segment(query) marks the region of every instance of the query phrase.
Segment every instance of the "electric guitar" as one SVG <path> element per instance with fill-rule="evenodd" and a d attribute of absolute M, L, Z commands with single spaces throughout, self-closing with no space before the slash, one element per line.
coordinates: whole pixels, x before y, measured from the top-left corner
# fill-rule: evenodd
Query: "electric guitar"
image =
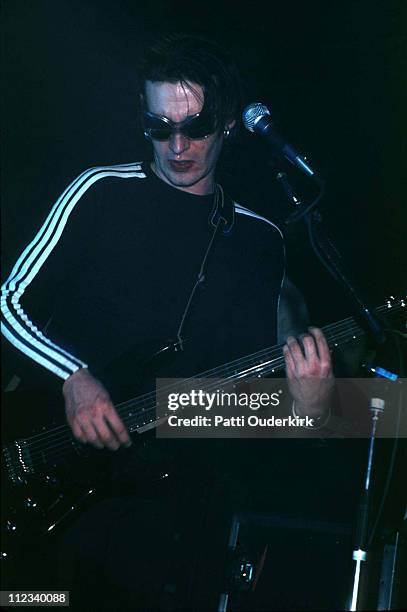
<path fill-rule="evenodd" d="M 9 555 L 6 549 L 20 538 L 20 542 L 27 538 L 27 533 L 50 534 L 66 523 L 76 510 L 106 489 L 106 483 L 119 482 L 117 465 L 131 473 L 132 486 L 157 486 L 167 479 L 171 471 L 167 465 L 164 470 L 150 443 L 151 433 L 166 417 L 156 417 L 156 391 L 148 391 L 119 403 L 115 407 L 126 426 L 138 443 L 127 449 L 116 452 L 93 450 L 75 440 L 67 423 L 54 422 L 23 437 L 19 437 L 5 444 L 3 451 L 3 502 L 3 539 L 6 544 L 5 555 Z M 199 374 L 193 380 L 217 378 L 232 384 L 281 373 L 284 368 L 284 359 L 281 345 L 276 345 Z M 364 332 L 354 318 L 350 317 L 322 328 L 331 350 L 363 336 Z M 391 320 L 391 328 L 406 329 L 406 303 L 404 299 L 396 300 L 390 299 L 375 311 L 386 322 Z M 173 343 L 158 351 L 159 356 L 177 352 L 177 344 Z M 104 468 L 106 464 L 113 465 L 114 478 L 107 478 Z"/>

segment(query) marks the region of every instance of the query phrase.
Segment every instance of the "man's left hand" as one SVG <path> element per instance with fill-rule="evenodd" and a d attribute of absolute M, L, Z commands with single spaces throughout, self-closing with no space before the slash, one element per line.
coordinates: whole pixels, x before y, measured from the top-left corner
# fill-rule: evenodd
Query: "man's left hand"
<path fill-rule="evenodd" d="M 323 332 L 319 328 L 309 327 L 309 333 L 297 339 L 289 335 L 283 349 L 289 388 L 295 403 L 296 413 L 300 416 L 307 415 L 317 417 L 323 414 L 326 410 L 330 400 L 334 385 L 334 379 L 332 371 L 332 366 L 329 348 Z"/>

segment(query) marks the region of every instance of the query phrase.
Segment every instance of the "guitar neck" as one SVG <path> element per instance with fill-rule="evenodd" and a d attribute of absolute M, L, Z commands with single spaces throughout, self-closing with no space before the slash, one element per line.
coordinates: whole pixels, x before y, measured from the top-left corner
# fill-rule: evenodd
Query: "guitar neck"
<path fill-rule="evenodd" d="M 284 345 L 278 344 L 226 364 L 201 372 L 191 378 L 171 384 L 161 390 L 164 395 L 171 392 L 182 392 L 183 388 L 189 389 L 192 381 L 203 389 L 209 390 L 214 384 L 206 379 L 220 379 L 227 384 L 236 381 L 243 381 L 257 377 L 263 377 L 277 373 L 283 370 L 285 366 L 285 362 L 282 349 Z M 117 406 L 117 410 L 124 420 L 128 422 L 131 431 L 142 430 L 154 427 L 157 423 L 155 415 L 156 405 L 156 394 L 154 390 Z M 365 332 L 352 316 L 322 328 L 331 352 L 337 347 L 343 345 L 352 340 L 363 336 Z M 405 313 L 405 303 L 403 299 L 396 305 L 389 301 L 375 310 L 378 315 L 388 313 L 393 316 L 401 312 Z"/>
<path fill-rule="evenodd" d="M 44 431 L 28 438 L 17 440 L 3 449 L 6 468 L 12 481 L 16 483 L 21 479 L 44 468 L 48 464 L 54 464 L 71 454 L 78 454 L 81 445 L 75 441 L 68 425 L 62 425 Z M 212 383 L 206 379 L 220 379 L 226 382 L 241 381 L 256 377 L 263 377 L 284 370 L 283 345 L 275 345 L 229 363 L 206 371 L 186 380 L 171 384 L 161 390 L 163 394 L 182 390 L 182 385 L 189 389 L 192 381 L 203 388 L 209 388 Z M 157 426 L 160 421 L 156 416 L 157 399 L 155 389 L 150 392 L 116 405 L 117 410 L 129 431 L 141 433 L 145 430 Z M 364 331 L 353 318 L 350 317 L 322 328 L 331 350 L 363 335 Z M 393 317 L 402 313 L 405 321 L 405 302 L 402 298 L 396 305 L 389 301 L 375 310 L 378 315 L 389 314 Z"/>
<path fill-rule="evenodd" d="M 172 383 L 160 389 L 163 395 L 173 392 L 180 392 L 189 389 L 192 381 L 205 391 L 209 391 L 213 386 L 211 379 L 223 380 L 225 383 L 242 382 L 251 378 L 260 377 L 276 374 L 284 370 L 285 362 L 282 349 L 284 345 L 278 344 L 222 365 L 199 373 L 193 377 Z M 155 390 L 137 397 L 130 401 L 119 404 L 116 408 L 123 419 L 129 423 L 131 431 L 145 430 L 156 425 L 156 394 Z M 331 351 L 336 347 L 364 334 L 362 328 L 350 317 L 322 328 Z"/>

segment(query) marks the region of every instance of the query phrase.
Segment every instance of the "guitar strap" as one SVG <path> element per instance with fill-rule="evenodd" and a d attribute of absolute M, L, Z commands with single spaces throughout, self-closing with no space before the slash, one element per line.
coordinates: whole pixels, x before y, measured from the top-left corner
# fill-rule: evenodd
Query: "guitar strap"
<path fill-rule="evenodd" d="M 190 311 L 193 300 L 199 286 L 204 283 L 208 257 L 211 251 L 216 238 L 221 232 L 225 235 L 230 235 L 234 224 L 234 202 L 227 194 L 226 196 L 223 189 L 220 184 L 216 184 L 215 189 L 214 205 L 208 219 L 208 224 L 214 228 L 202 260 L 197 279 L 193 286 L 185 307 L 177 333 L 177 338 L 179 349 L 183 351 L 183 343 L 182 332 L 187 316 Z"/>

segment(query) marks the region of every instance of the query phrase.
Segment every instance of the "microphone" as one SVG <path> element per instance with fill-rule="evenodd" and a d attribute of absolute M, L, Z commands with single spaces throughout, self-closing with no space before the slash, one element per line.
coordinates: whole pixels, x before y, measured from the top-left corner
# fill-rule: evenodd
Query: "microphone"
<path fill-rule="evenodd" d="M 264 104 L 257 102 L 248 105 L 244 110 L 242 116 L 244 125 L 249 131 L 258 133 L 267 139 L 276 154 L 285 158 L 309 176 L 319 181 L 315 172 L 308 163 L 305 158 L 288 143 L 285 140 L 275 129 L 269 110 Z"/>

